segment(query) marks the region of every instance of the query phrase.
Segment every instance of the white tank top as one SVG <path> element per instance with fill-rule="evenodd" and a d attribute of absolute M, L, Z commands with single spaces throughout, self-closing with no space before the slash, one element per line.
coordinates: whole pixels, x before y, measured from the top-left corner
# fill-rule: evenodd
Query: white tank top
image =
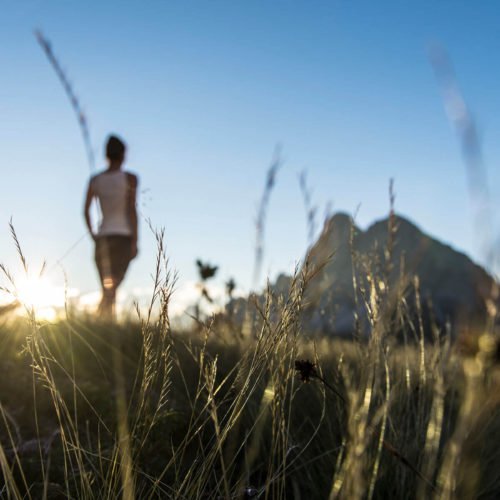
<path fill-rule="evenodd" d="M 118 170 L 113 172 L 105 171 L 92 178 L 92 187 L 100 206 L 102 218 L 99 224 L 98 236 L 115 235 L 123 235 L 128 236 L 132 235 L 132 230 L 127 211 L 127 205 L 129 189 L 128 174 L 124 171 Z"/>

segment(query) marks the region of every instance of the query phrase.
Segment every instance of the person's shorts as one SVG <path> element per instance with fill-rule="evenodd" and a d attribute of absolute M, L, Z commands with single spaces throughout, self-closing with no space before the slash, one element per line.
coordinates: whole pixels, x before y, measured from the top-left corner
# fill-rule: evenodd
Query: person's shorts
<path fill-rule="evenodd" d="M 116 235 L 100 236 L 96 239 L 95 254 L 95 260 L 103 288 L 117 287 L 123 280 L 129 264 L 132 259 L 132 239 L 130 236 Z"/>

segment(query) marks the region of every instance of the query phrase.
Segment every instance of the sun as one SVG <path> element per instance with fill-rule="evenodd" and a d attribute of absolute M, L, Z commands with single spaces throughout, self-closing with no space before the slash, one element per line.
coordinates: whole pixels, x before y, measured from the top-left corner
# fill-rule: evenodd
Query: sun
<path fill-rule="evenodd" d="M 65 301 L 64 287 L 54 286 L 47 278 L 38 276 L 24 276 L 16 280 L 16 286 L 17 298 L 22 305 L 28 310 L 34 312 L 36 318 L 41 320 L 54 321 L 58 316 L 64 307 Z"/>

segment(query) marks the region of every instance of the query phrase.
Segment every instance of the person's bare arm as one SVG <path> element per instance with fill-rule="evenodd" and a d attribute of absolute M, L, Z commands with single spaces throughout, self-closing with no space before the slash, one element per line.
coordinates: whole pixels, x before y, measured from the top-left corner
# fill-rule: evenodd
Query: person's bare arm
<path fill-rule="evenodd" d="M 84 216 L 87 227 L 90 235 L 95 240 L 96 236 L 93 231 L 90 213 L 90 208 L 94 194 L 92 186 L 92 178 L 89 182 L 87 191 L 85 199 L 84 210 Z"/>
<path fill-rule="evenodd" d="M 132 230 L 132 258 L 136 257 L 138 253 L 138 220 L 136 204 L 138 180 L 137 176 L 133 174 L 128 174 L 129 185 L 128 208 L 128 216 L 129 220 Z"/>

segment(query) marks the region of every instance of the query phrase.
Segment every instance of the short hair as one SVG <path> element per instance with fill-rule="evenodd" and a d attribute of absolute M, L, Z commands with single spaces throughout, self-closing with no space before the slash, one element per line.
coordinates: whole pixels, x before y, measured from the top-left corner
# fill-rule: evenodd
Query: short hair
<path fill-rule="evenodd" d="M 109 135 L 106 146 L 106 157 L 110 160 L 118 160 L 123 159 L 125 153 L 126 147 L 125 143 L 118 137 L 114 135 Z"/>

